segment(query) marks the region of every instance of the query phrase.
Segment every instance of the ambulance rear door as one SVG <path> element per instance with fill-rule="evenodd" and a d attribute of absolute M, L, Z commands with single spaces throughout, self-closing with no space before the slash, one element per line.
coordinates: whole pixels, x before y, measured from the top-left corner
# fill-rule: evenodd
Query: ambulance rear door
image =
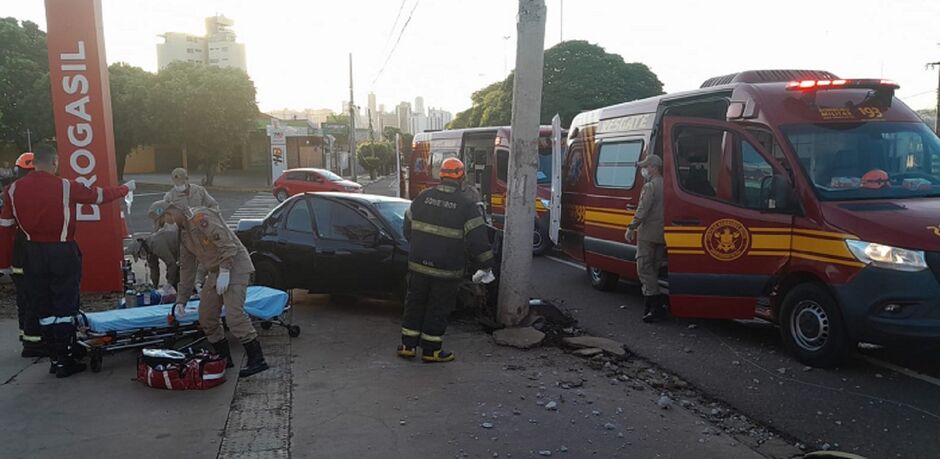
<path fill-rule="evenodd" d="M 668 277 L 672 315 L 680 317 L 747 319 L 754 317 L 759 298 L 766 296 L 772 277 L 784 270 L 790 258 L 792 226 L 795 212 L 792 189 L 787 173 L 749 133 L 734 124 L 707 119 L 666 116 L 663 122 L 665 233 L 668 255 Z"/>

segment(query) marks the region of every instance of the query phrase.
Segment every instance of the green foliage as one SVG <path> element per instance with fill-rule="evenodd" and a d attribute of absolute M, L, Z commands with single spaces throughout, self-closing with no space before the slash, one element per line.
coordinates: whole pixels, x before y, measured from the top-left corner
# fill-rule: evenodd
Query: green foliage
<path fill-rule="evenodd" d="M 20 22 L 14 18 L 0 18 L 0 102 L 0 142 L 14 143 L 18 151 L 24 151 L 28 148 L 27 133 L 28 128 L 33 143 L 50 139 L 54 136 L 54 126 L 51 108 L 51 89 L 48 77 L 48 61 L 46 43 L 46 34 L 38 28 L 37 24 L 27 21 Z"/>
<path fill-rule="evenodd" d="M 605 106 L 662 94 L 662 84 L 657 77 L 644 63 L 626 63 L 620 55 L 607 53 L 602 47 L 583 41 L 565 41 L 547 50 L 544 57 L 541 123 L 549 124 L 555 113 L 561 114 L 562 125 L 567 126 L 578 113 Z M 474 93 L 471 108 L 457 114 L 448 127 L 455 128 L 507 125 L 511 123 L 513 72 L 503 81 L 494 83 Z"/>
<path fill-rule="evenodd" d="M 368 142 L 358 145 L 357 150 L 357 155 L 360 163 L 369 173 L 371 178 L 375 178 L 378 173 L 386 172 L 395 165 L 395 149 L 393 144 L 389 142 Z"/>
<path fill-rule="evenodd" d="M 173 139 L 186 147 L 204 167 L 207 175 L 207 181 L 210 185 L 218 164 L 244 143 L 258 113 L 255 97 L 256 93 L 254 84 L 245 72 L 237 69 L 178 62 L 168 66 L 157 75 L 152 95 L 155 125 L 164 139 Z"/>
<path fill-rule="evenodd" d="M 154 121 L 153 98 L 152 90 L 157 76 L 138 67 L 131 66 L 125 63 L 116 63 L 109 66 L 109 74 L 116 156 L 119 177 L 123 177 L 123 172 L 127 156 L 138 146 L 161 140 L 155 128 Z"/>

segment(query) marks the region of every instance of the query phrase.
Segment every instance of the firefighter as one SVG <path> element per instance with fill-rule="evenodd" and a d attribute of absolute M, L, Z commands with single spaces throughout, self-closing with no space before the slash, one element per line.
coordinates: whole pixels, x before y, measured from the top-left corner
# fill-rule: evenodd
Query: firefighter
<path fill-rule="evenodd" d="M 156 201 L 150 207 L 148 213 L 154 224 L 154 230 L 147 238 L 139 238 L 127 249 L 137 258 L 145 258 L 150 270 L 151 280 L 154 285 L 158 285 L 161 278 L 160 262 L 163 261 L 167 268 L 166 277 L 167 285 L 177 288 L 179 279 L 179 245 L 178 228 L 174 222 L 166 222 L 165 213 L 166 201 Z"/>
<path fill-rule="evenodd" d="M 86 365 L 77 362 L 73 353 L 76 348 L 74 319 L 79 310 L 80 296 L 79 286 L 82 273 L 82 254 L 74 239 L 75 223 L 73 212 L 77 204 L 104 204 L 120 198 L 136 188 L 134 180 L 117 187 L 88 187 L 80 183 L 57 177 L 58 157 L 53 147 L 39 144 L 34 151 L 34 171 L 11 185 L 7 193 L 6 205 L 0 215 L 0 268 L 9 268 L 16 228 L 20 229 L 26 236 L 23 264 L 24 277 L 29 303 L 38 315 L 42 337 L 52 362 L 50 372 L 61 378 L 83 371 Z"/>
<path fill-rule="evenodd" d="M 42 341 L 38 317 L 28 301 L 28 292 L 23 275 L 23 261 L 26 239 L 25 234 L 20 230 L 16 230 L 11 262 L 11 275 L 16 291 L 16 300 L 19 329 L 19 336 L 22 346 L 21 356 L 25 358 L 46 357 L 45 347 Z M 26 152 L 19 156 L 14 167 L 13 181 L 22 178 L 34 170 L 33 161 L 34 156 L 32 152 Z M 4 203 L 8 199 L 7 195 L 3 195 Z"/>
<path fill-rule="evenodd" d="M 422 347 L 422 361 L 427 362 L 448 362 L 455 359 L 455 354 L 442 350 L 442 338 L 445 332 L 449 315 L 456 304 L 458 290 L 468 263 L 468 254 L 472 264 L 480 268 L 474 276 L 474 280 L 486 282 L 493 280 L 492 261 L 494 257 L 487 235 L 482 213 L 473 194 L 464 192 L 461 185 L 465 173 L 463 163 L 454 157 L 444 160 L 440 170 L 441 184 L 423 191 L 415 198 L 405 216 L 404 235 L 411 243 L 409 259 L 408 289 L 405 302 L 398 356 L 411 359 L 416 356 L 418 346 Z"/>
<path fill-rule="evenodd" d="M 645 302 L 643 321 L 648 323 L 658 321 L 666 316 L 668 300 L 667 295 L 662 294 L 659 287 L 659 271 L 666 259 L 664 232 L 664 211 L 662 161 L 660 157 L 651 154 L 637 164 L 645 181 L 634 217 L 625 234 L 626 241 L 632 243 L 638 239 L 636 260 L 638 273 Z"/>
<path fill-rule="evenodd" d="M 164 201 L 175 204 L 179 207 L 186 207 L 190 208 L 205 207 L 219 212 L 219 204 L 207 191 L 204 187 L 194 184 L 190 184 L 187 170 L 183 168 L 176 168 L 171 173 L 173 188 L 166 193 L 164 197 Z"/>
<path fill-rule="evenodd" d="M 232 230 L 228 228 L 219 213 L 207 208 L 182 208 L 172 203 L 161 203 L 164 207 L 167 218 L 178 226 L 180 242 L 180 286 L 174 313 L 179 316 L 183 314 L 188 295 L 183 293 L 192 291 L 195 281 L 196 262 L 207 269 L 208 277 L 200 296 L 199 317 L 198 321 L 203 332 L 218 354 L 227 359 L 227 367 L 233 367 L 230 348 L 221 319 L 222 305 L 226 307 L 226 324 L 243 345 L 247 354 L 247 365 L 239 371 L 239 377 L 247 377 L 268 369 L 257 334 L 244 308 L 248 284 L 254 268 L 247 251 Z"/>

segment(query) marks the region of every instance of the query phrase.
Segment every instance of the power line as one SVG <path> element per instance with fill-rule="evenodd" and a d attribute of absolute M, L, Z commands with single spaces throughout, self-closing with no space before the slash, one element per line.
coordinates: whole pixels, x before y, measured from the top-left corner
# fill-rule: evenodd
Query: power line
<path fill-rule="evenodd" d="M 387 51 L 391 43 L 392 38 L 397 27 L 402 13 L 407 0 L 402 0 L 392 27 L 389 32 L 382 50 L 383 55 Z"/>
<path fill-rule="evenodd" d="M 414 5 L 405 21 L 393 46 L 376 76 L 372 83 L 373 87 L 382 74 L 398 46 L 405 31 L 410 23 L 411 20 L 416 9 L 420 3 L 420 0 L 418 0 Z"/>
<path fill-rule="evenodd" d="M 912 98 L 921 96 L 937 92 L 937 89 L 932 89 L 927 91 L 926 91 L 901 98 L 901 100 L 907 100 Z"/>

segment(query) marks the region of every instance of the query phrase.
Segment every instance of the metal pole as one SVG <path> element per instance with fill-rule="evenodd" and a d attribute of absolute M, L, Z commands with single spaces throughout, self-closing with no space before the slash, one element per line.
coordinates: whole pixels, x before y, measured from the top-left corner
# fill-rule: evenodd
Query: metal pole
<path fill-rule="evenodd" d="M 937 100 L 935 118 L 935 132 L 940 136 L 940 62 L 932 63 L 932 66 L 938 69 L 938 81 Z"/>
<path fill-rule="evenodd" d="M 517 31 L 516 74 L 514 79 L 511 130 L 511 151 L 509 163 L 505 230 L 500 275 L 498 315 L 499 322 L 506 326 L 518 325 L 529 313 L 530 274 L 532 259 L 533 227 L 535 220 L 536 177 L 538 161 L 538 144 L 542 86 L 546 10 L 544 0 L 519 0 Z"/>
<path fill-rule="evenodd" d="M 564 0 L 560 0 L 560 16 L 559 14 L 560 22 L 560 27 L 559 38 L 560 42 L 564 42 L 563 35 L 563 26 L 564 4 Z"/>
<path fill-rule="evenodd" d="M 397 182 L 396 191 L 396 197 L 402 198 L 401 190 L 402 190 L 401 162 L 401 137 L 400 133 L 396 133 L 395 140 L 396 168 L 396 178 Z"/>
<path fill-rule="evenodd" d="M 354 180 L 358 180 L 358 174 L 356 156 L 355 122 L 356 114 L 353 93 L 353 68 L 352 53 L 349 53 L 350 100 L 349 103 L 350 118 L 349 122 L 350 130 L 348 137 L 349 141 L 348 142 L 350 150 L 350 170 Z"/>
<path fill-rule="evenodd" d="M 29 128 L 27 128 L 28 149 L 28 151 L 32 151 L 31 142 L 31 133 Z"/>

